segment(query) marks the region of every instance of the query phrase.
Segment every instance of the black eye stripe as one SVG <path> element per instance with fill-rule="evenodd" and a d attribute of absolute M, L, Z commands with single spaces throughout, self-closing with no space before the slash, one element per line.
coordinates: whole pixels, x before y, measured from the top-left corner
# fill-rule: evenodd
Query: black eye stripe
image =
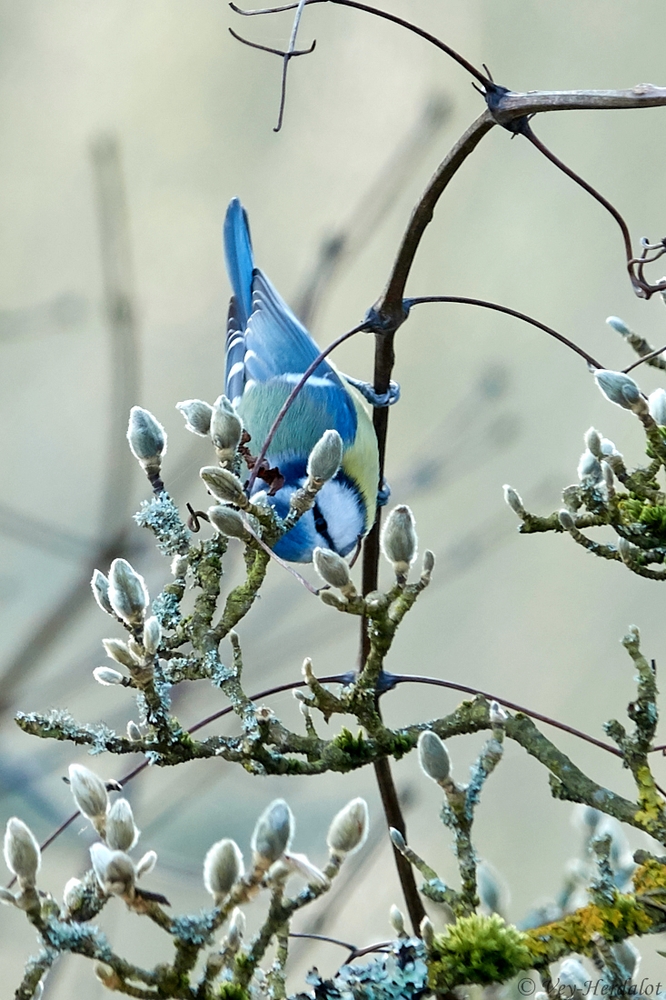
<path fill-rule="evenodd" d="M 314 524 L 317 531 L 326 542 L 330 549 L 335 550 L 335 548 L 329 533 L 327 522 L 317 502 L 315 502 L 313 509 Z"/>

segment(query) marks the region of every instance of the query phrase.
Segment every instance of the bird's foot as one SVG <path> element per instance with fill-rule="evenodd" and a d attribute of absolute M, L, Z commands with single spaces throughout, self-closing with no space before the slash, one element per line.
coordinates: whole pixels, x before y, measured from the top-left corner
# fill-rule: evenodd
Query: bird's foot
<path fill-rule="evenodd" d="M 377 507 L 384 507 L 388 502 L 391 495 L 391 489 L 386 479 L 383 479 L 381 486 L 378 490 L 377 495 Z"/>
<path fill-rule="evenodd" d="M 382 393 L 377 393 L 370 383 L 360 380 L 355 379 L 349 376 L 345 376 L 347 382 L 357 389 L 372 406 L 378 408 L 383 408 L 392 405 L 400 400 L 400 384 L 391 380 L 388 392 Z"/>

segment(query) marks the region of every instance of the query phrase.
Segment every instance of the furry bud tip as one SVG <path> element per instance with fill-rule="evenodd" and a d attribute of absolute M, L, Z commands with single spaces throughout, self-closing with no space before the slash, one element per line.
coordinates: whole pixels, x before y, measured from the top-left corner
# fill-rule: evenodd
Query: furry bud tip
<path fill-rule="evenodd" d="M 92 865 L 99 884 L 103 891 L 108 895 L 133 896 L 136 875 L 134 865 L 130 857 L 122 851 L 116 850 L 111 850 L 103 844 L 95 842 L 90 849 Z"/>
<path fill-rule="evenodd" d="M 135 824 L 131 807 L 128 801 L 123 798 L 118 798 L 108 812 L 106 820 L 106 843 L 110 849 L 127 852 L 134 847 L 139 838 L 140 833 Z"/>
<path fill-rule="evenodd" d="M 253 832 L 251 844 L 256 865 L 261 868 L 267 868 L 280 858 L 289 845 L 293 836 L 294 818 L 288 805 L 282 798 L 273 801 L 260 816 Z"/>
<path fill-rule="evenodd" d="M 506 711 L 497 701 L 493 700 L 490 704 L 489 709 L 489 720 L 492 726 L 501 726 L 507 721 L 509 717 Z"/>
<path fill-rule="evenodd" d="M 109 582 L 107 577 L 96 568 L 91 579 L 91 588 L 96 602 L 101 609 L 111 616 L 116 616 L 109 598 Z"/>
<path fill-rule="evenodd" d="M 651 416 L 659 426 L 666 427 L 666 391 L 662 388 L 658 388 L 648 396 L 648 405 Z"/>
<path fill-rule="evenodd" d="M 166 452 L 167 442 L 166 432 L 157 419 L 148 411 L 137 405 L 131 408 L 127 433 L 127 437 L 131 451 L 148 475 L 158 475 L 160 471 L 162 458 Z"/>
<path fill-rule="evenodd" d="M 572 531 L 575 527 L 575 523 L 574 518 L 569 510 L 564 508 L 558 512 L 558 517 L 561 527 L 566 531 Z"/>
<path fill-rule="evenodd" d="M 108 796 L 104 781 L 83 765 L 71 764 L 68 770 L 70 788 L 76 804 L 82 814 L 92 821 L 98 820 L 105 817 L 108 805 Z"/>
<path fill-rule="evenodd" d="M 18 817 L 12 817 L 7 822 L 4 840 L 4 857 L 7 867 L 19 880 L 22 887 L 34 887 L 37 873 L 41 863 L 41 854 L 39 846 L 31 830 Z"/>
<path fill-rule="evenodd" d="M 381 548 L 386 558 L 392 565 L 397 578 L 402 583 L 406 578 L 410 567 L 416 557 L 418 542 L 413 514 L 410 508 L 404 504 L 394 508 L 390 513 L 385 523 L 381 536 Z"/>
<path fill-rule="evenodd" d="M 316 547 L 313 551 L 313 562 L 315 570 L 324 582 L 339 590 L 346 596 L 351 596 L 356 592 L 350 576 L 349 566 L 345 560 L 335 552 L 326 548 Z"/>
<path fill-rule="evenodd" d="M 212 414 L 210 422 L 210 435 L 219 457 L 220 461 L 230 462 L 234 457 L 241 439 L 243 428 L 242 423 L 230 401 L 225 395 L 220 395 L 212 408 Z"/>
<path fill-rule="evenodd" d="M 617 332 L 621 334 L 622 336 L 627 337 L 631 336 L 631 330 L 621 318 L 614 316 L 610 316 L 606 318 L 606 323 Z"/>
<path fill-rule="evenodd" d="M 225 504 L 221 504 L 209 508 L 207 513 L 210 520 L 216 530 L 225 536 L 237 538 L 246 541 L 251 537 L 239 512 L 233 508 Z"/>
<path fill-rule="evenodd" d="M 243 509 L 248 506 L 248 500 L 244 493 L 241 481 L 231 472 L 218 466 L 208 466 L 200 469 L 200 475 L 210 493 L 221 503 L 231 503 Z"/>
<path fill-rule="evenodd" d="M 140 624 L 143 620 L 149 601 L 148 591 L 144 580 L 125 559 L 119 558 L 112 561 L 109 574 L 109 599 L 115 613 L 127 623 L 133 625 Z"/>
<path fill-rule="evenodd" d="M 182 414 L 186 421 L 185 426 L 188 431 L 202 437 L 207 437 L 210 431 L 213 408 L 209 403 L 196 399 L 182 401 L 177 403 L 176 407 Z"/>
<path fill-rule="evenodd" d="M 205 888 L 213 897 L 216 906 L 220 904 L 236 882 L 244 875 L 244 868 L 242 854 L 237 844 L 231 839 L 224 839 L 212 845 L 205 857 L 203 871 L 203 879 Z"/>
<path fill-rule="evenodd" d="M 594 376 L 598 386 L 604 396 L 613 403 L 623 408 L 632 410 L 637 404 L 640 398 L 640 390 L 636 382 L 624 373 L 608 370 L 598 369 Z"/>
<path fill-rule="evenodd" d="M 341 857 L 354 853 L 362 847 L 367 837 L 369 826 L 369 819 L 367 803 L 360 797 L 352 800 L 336 814 L 330 825 L 327 836 L 327 845 L 331 854 Z"/>
<path fill-rule="evenodd" d="M 93 669 L 93 676 L 98 683 L 103 686 L 110 686 L 122 684 L 124 677 L 122 673 L 114 669 L 101 666 Z"/>
<path fill-rule="evenodd" d="M 516 490 L 507 483 L 503 487 L 505 501 L 508 505 L 519 517 L 523 517 L 525 513 L 525 510 L 522 499 Z"/>
<path fill-rule="evenodd" d="M 434 943 L 435 934 L 432 922 L 428 916 L 425 916 L 422 920 L 419 928 L 420 934 L 426 948 L 427 949 L 431 949 Z"/>
<path fill-rule="evenodd" d="M 342 462 L 343 444 L 340 434 L 335 430 L 327 430 L 315 445 L 309 456 L 307 466 L 307 473 L 309 478 L 318 482 L 327 482 L 335 476 Z"/>
<path fill-rule="evenodd" d="M 449 779 L 451 771 L 451 760 L 445 745 L 438 735 L 432 731 L 426 730 L 419 735 L 418 743 L 419 763 L 424 773 L 434 781 L 441 784 Z"/>

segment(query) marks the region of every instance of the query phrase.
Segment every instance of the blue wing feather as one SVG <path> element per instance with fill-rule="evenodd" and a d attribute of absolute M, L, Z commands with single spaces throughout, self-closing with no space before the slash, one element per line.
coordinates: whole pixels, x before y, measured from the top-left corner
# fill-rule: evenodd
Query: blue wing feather
<path fill-rule="evenodd" d="M 236 302 L 236 316 L 238 328 L 244 331 L 252 310 L 252 287 L 254 267 L 254 259 L 247 215 L 239 199 L 234 197 L 229 204 L 225 218 L 223 232 L 223 239 L 227 268 Z"/>

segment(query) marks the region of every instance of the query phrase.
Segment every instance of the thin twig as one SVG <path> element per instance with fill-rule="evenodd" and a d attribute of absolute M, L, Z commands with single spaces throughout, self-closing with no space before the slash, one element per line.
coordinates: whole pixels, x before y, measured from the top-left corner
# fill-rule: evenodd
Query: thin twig
<path fill-rule="evenodd" d="M 424 296 L 405 299 L 404 303 L 407 309 L 411 309 L 412 306 L 427 303 L 452 303 L 473 305 L 503 313 L 527 323 L 545 332 L 559 341 L 586 360 L 591 367 L 601 369 L 605 367 L 583 349 L 562 334 L 526 314 L 502 305 L 492 302 L 475 298 L 456 296 Z M 666 347 L 661 349 L 666 351 Z"/>
<path fill-rule="evenodd" d="M 631 371 L 640 365 L 657 357 L 666 351 L 666 345 L 661 348 L 655 350 L 643 356 L 626 368 L 622 370 L 625 374 Z"/>

